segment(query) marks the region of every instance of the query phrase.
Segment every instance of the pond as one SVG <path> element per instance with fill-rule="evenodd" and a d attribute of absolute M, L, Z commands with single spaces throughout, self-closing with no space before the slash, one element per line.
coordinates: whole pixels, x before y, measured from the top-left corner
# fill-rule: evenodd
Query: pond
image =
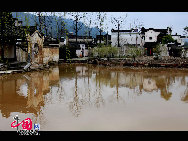
<path fill-rule="evenodd" d="M 61 131 L 65 130 L 84 131 L 112 130 L 135 131 L 149 131 L 184 130 L 188 130 L 188 70 L 184 69 L 166 68 L 147 68 L 143 69 L 139 68 L 132 68 L 108 67 L 85 64 L 60 64 L 62 65 L 52 67 L 47 71 L 39 71 L 20 73 L 0 76 L 0 130 L 5 131 L 16 131 L 16 128 L 11 128 L 11 123 L 15 120 L 13 119 L 17 114 L 21 121 L 27 118 L 31 119 L 33 124 L 35 123 L 40 124 L 40 130 L 45 131 Z M 18 129 L 22 129 L 20 125 Z"/>

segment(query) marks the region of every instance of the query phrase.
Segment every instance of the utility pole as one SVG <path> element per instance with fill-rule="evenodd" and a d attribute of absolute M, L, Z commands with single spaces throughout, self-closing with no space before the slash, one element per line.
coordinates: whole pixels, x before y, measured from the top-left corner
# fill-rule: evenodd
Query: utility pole
<path fill-rule="evenodd" d="M 78 15 L 75 16 L 76 20 L 75 18 L 76 23 L 75 27 L 76 25 L 76 31 L 75 29 L 76 35 L 76 46 L 77 44 L 77 39 L 78 27 Z"/>
<path fill-rule="evenodd" d="M 99 42 L 101 45 L 101 34 L 102 30 L 100 28 L 100 35 L 99 39 L 100 38 Z"/>
<path fill-rule="evenodd" d="M 107 30 L 106 39 L 106 44 L 108 47 L 108 32 Z"/>
<path fill-rule="evenodd" d="M 120 25 L 118 21 L 118 47 L 120 47 L 119 38 L 119 29 Z"/>

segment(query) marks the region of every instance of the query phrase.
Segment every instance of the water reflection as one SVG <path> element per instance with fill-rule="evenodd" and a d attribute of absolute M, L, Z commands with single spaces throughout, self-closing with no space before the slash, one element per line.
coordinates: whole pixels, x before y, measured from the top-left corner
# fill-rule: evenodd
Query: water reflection
<path fill-rule="evenodd" d="M 70 104 L 70 111 L 77 113 L 74 115 L 78 116 L 83 106 L 89 102 L 93 104 L 95 107 L 99 108 L 100 106 L 104 106 L 106 102 L 116 102 L 120 100 L 124 103 L 126 100 L 122 92 L 119 92 L 119 89 L 124 88 L 128 88 L 128 93 L 131 93 L 133 95 L 141 95 L 143 92 L 152 94 L 153 91 L 160 92 L 161 97 L 167 101 L 172 97 L 173 92 L 169 88 L 175 84 L 178 84 L 186 87 L 186 91 L 187 87 L 186 85 L 187 83 L 187 70 L 175 70 L 171 69 L 167 70 L 163 69 L 147 69 L 143 70 L 139 69 L 109 69 L 101 66 L 81 65 L 78 66 L 76 65 L 67 66 L 60 66 L 60 79 L 66 79 L 67 84 L 72 82 L 68 80 L 74 80 L 74 94 L 72 100 Z M 181 100 L 186 102 L 186 98 L 188 94 L 187 91 L 184 95 L 180 94 Z M 109 90 L 112 93 L 108 93 Z M 90 101 L 92 97 L 93 101 Z M 65 93 L 68 94 L 70 93 Z"/>
<path fill-rule="evenodd" d="M 102 107 L 108 106 L 108 104 L 125 104 L 131 99 L 136 99 L 140 96 L 145 95 L 151 95 L 158 94 L 161 98 L 161 100 L 169 101 L 174 98 L 180 102 L 188 103 L 188 70 L 172 69 L 142 69 L 120 68 L 108 68 L 100 66 L 90 65 L 85 65 L 67 64 L 65 65 L 57 66 L 52 68 L 48 71 L 31 72 L 20 74 L 15 74 L 4 76 L 0 76 L 0 112 L 4 118 L 9 118 L 12 112 L 27 113 L 33 113 L 37 117 L 42 116 L 43 112 L 49 112 L 47 107 L 51 104 L 58 105 L 63 103 L 63 104 L 67 105 L 69 111 L 73 117 L 78 117 L 83 114 L 83 111 L 93 107 L 99 109 Z"/>
<path fill-rule="evenodd" d="M 41 106 L 45 105 L 44 99 L 44 95 L 48 93 L 50 90 L 50 86 L 53 85 L 58 84 L 59 80 L 59 71 L 58 67 L 48 70 L 50 71 L 35 72 L 20 74 L 14 74 L 7 76 L 1 76 L 0 83 L 0 107 L 1 113 L 4 117 L 8 118 L 9 117 L 11 112 L 29 113 L 33 113 L 36 115 L 40 112 Z"/>

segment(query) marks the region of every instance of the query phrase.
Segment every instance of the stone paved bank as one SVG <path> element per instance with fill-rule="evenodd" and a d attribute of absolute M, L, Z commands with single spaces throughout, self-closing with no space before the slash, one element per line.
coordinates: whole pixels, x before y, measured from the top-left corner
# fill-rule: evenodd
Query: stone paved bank
<path fill-rule="evenodd" d="M 162 67 L 179 68 L 188 68 L 188 58 L 172 57 L 165 57 L 156 59 L 155 57 L 151 56 L 152 57 L 148 56 L 146 57 L 142 57 L 133 59 L 131 58 L 96 58 L 74 59 L 70 59 L 67 61 L 65 62 L 70 63 L 85 63 L 101 65 L 106 66 L 119 66 L 136 67 Z"/>
<path fill-rule="evenodd" d="M 99 65 L 112 66 L 125 66 L 142 67 L 169 67 L 174 68 L 172 67 L 178 68 L 176 67 L 183 68 L 188 68 L 188 59 L 180 58 L 175 57 L 177 58 L 172 57 L 166 58 L 156 59 L 152 57 L 143 57 L 141 58 L 136 58 L 135 60 L 133 59 L 113 59 L 105 60 L 101 60 L 97 62 Z"/>

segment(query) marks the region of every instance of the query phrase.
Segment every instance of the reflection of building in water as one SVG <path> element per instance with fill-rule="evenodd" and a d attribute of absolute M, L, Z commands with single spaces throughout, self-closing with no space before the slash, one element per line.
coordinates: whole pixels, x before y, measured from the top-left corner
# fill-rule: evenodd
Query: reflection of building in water
<path fill-rule="evenodd" d="M 78 64 L 72 64 L 70 65 L 60 65 L 59 68 L 60 69 L 59 72 L 59 77 L 63 79 L 66 78 L 64 79 L 71 78 L 71 79 L 75 78 L 75 74 L 77 74 L 77 77 L 81 78 L 82 76 L 87 77 L 91 77 L 92 73 L 89 73 L 90 70 L 91 72 L 92 67 L 91 65 L 87 65 L 86 67 L 86 65 Z"/>
<path fill-rule="evenodd" d="M 59 79 L 59 75 L 58 68 L 57 66 L 56 68 L 54 68 L 49 72 L 36 72 L 21 74 L 14 74 L 14 77 L 9 76 L 8 75 L 6 79 L 0 80 L 0 110 L 3 116 L 7 118 L 9 117 L 11 112 L 31 113 L 38 114 L 36 113 L 40 111 L 41 106 L 44 106 L 44 100 L 43 95 L 48 93 L 50 90 L 50 86 L 54 85 L 55 83 L 54 82 L 58 83 Z M 51 82 L 50 78 L 51 79 L 53 80 Z"/>
<path fill-rule="evenodd" d="M 40 113 L 42 106 L 43 106 L 50 101 L 57 100 L 63 100 L 60 102 L 68 103 L 70 110 L 75 116 L 79 116 L 85 107 L 93 106 L 96 107 L 100 107 L 109 102 L 120 102 L 127 101 L 127 95 L 129 99 L 129 94 L 134 97 L 143 92 L 151 92 L 155 90 L 159 90 L 162 98 L 169 100 L 173 93 L 169 92 L 169 88 L 174 82 L 182 85 L 186 84 L 188 80 L 184 78 L 187 74 L 175 73 L 169 73 L 167 70 L 160 74 L 160 71 L 154 72 L 151 70 L 140 70 L 142 69 L 134 70 L 135 69 L 118 70 L 110 69 L 105 67 L 90 65 L 81 65 L 72 64 L 68 65 L 64 65 L 50 69 L 49 71 L 31 72 L 20 74 L 15 74 L 1 80 L 0 81 L 0 110 L 4 118 L 5 117 L 9 117 L 11 112 L 33 113 L 41 117 L 42 113 Z M 188 100 L 188 92 L 185 92 L 185 95 L 183 95 L 181 100 L 187 102 Z M 126 93 L 122 90 L 129 90 Z M 50 94 L 48 95 L 43 96 L 48 93 Z M 55 87 L 51 87 L 55 85 Z"/>
<path fill-rule="evenodd" d="M 158 89 L 156 85 L 156 81 L 154 79 L 150 78 L 144 78 L 143 83 L 143 88 L 145 91 L 152 92 L 153 90 L 157 90 Z"/>
<path fill-rule="evenodd" d="M 76 66 L 76 72 L 78 76 L 83 76 L 87 75 L 88 68 L 85 66 Z"/>
<path fill-rule="evenodd" d="M 175 73 L 173 74 L 163 70 L 162 72 L 158 71 L 157 72 L 152 70 L 143 70 L 135 71 L 137 70 L 128 69 L 125 71 L 116 71 L 112 69 L 110 69 L 100 68 L 100 76 L 96 76 L 98 81 L 100 80 L 100 82 L 106 85 L 110 85 L 110 87 L 118 87 L 117 90 L 118 93 L 118 88 L 122 87 L 126 87 L 132 89 L 137 89 L 139 85 L 139 91 L 138 89 L 137 94 L 141 94 L 143 90 L 147 92 L 151 92 L 155 90 L 160 90 L 161 97 L 165 99 L 165 100 L 169 100 L 173 93 L 169 92 L 169 86 L 173 83 L 175 83 L 175 78 L 181 78 L 181 83 L 185 83 L 183 78 L 185 74 L 179 74 L 181 75 L 177 77 L 177 73 Z M 162 73 L 163 74 L 159 76 L 160 73 Z"/>
<path fill-rule="evenodd" d="M 156 83 L 156 85 L 160 91 L 161 95 L 161 97 L 165 99 L 165 100 L 169 100 L 171 98 L 172 94 L 173 93 L 169 92 L 169 86 L 171 85 L 172 81 L 173 80 L 169 78 L 173 77 L 173 75 L 168 73 L 167 74 L 155 77 L 152 77 L 155 79 Z"/>
<path fill-rule="evenodd" d="M 142 84 L 143 79 L 143 75 L 142 75 L 138 73 L 133 73 L 135 72 L 131 73 L 130 72 L 128 73 L 124 73 L 124 77 L 122 76 L 120 76 L 121 80 L 124 78 L 125 80 L 124 86 L 128 87 L 129 88 L 133 89 L 138 86 Z"/>

